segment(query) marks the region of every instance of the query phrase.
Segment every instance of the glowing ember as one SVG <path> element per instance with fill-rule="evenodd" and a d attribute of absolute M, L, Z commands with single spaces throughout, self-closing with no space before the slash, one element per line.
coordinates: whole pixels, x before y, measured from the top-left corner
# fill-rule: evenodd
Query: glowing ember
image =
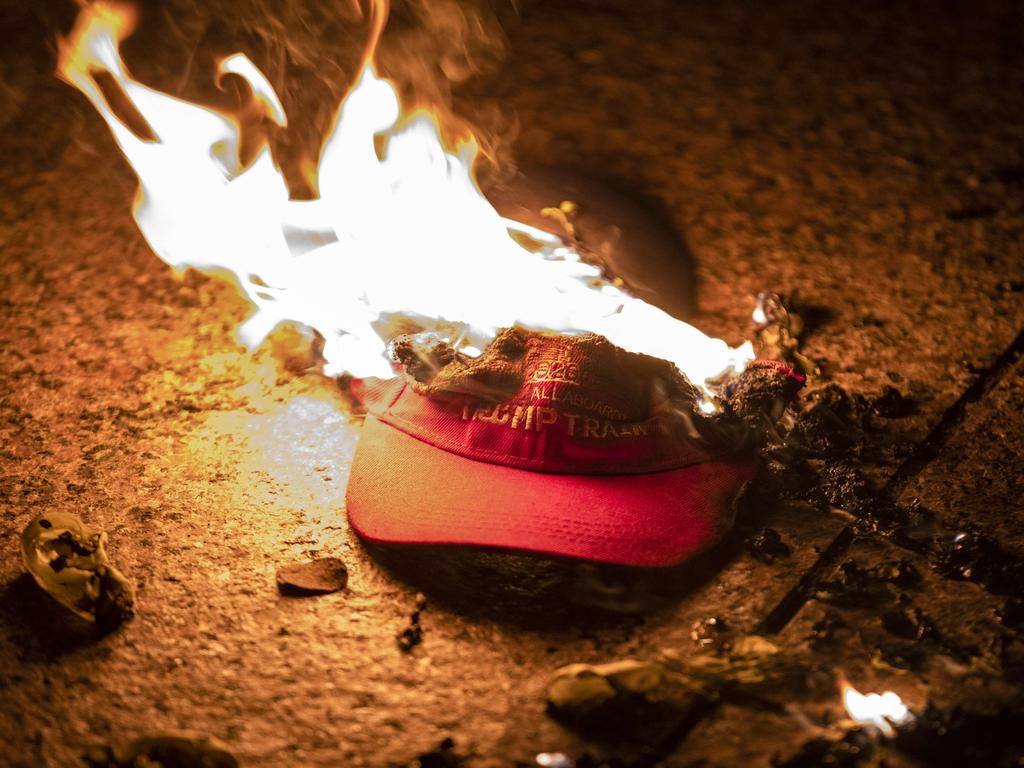
<path fill-rule="evenodd" d="M 231 275 L 256 308 L 239 330 L 242 341 L 254 347 L 278 324 L 289 319 L 312 327 L 324 337 L 325 373 L 388 377 L 394 374 L 385 354 L 387 340 L 399 332 L 431 330 L 470 354 L 487 346 L 498 329 L 512 325 L 566 332 L 596 331 L 624 348 L 672 360 L 696 384 L 739 370 L 754 356 L 749 343 L 735 349 L 623 292 L 554 236 L 502 218 L 478 190 L 471 173 L 477 146 L 471 141 L 450 149 L 443 146 L 434 116 L 421 110 L 404 117 L 394 87 L 375 73 L 372 50 L 386 15 L 386 3 L 375 5 L 372 43 L 357 82 L 342 103 L 320 157 L 317 201 L 293 201 L 265 141 L 250 162 L 240 160 L 241 126 L 233 117 L 156 91 L 132 79 L 120 57 L 117 44 L 132 30 L 132 15 L 117 6 L 99 3 L 84 8 L 69 38 L 60 44 L 59 73 L 95 105 L 140 179 L 134 210 L 136 221 L 153 250 L 169 265 Z M 287 118 L 269 82 L 248 58 L 237 53 L 220 63 L 220 76 L 230 72 L 246 81 L 266 117 L 283 127 Z M 103 72 L 147 121 L 151 135 L 140 138 L 110 104 L 95 79 Z"/>
<path fill-rule="evenodd" d="M 873 693 L 864 695 L 848 684 L 841 684 L 844 705 L 851 718 L 866 725 L 872 725 L 888 736 L 892 736 L 894 732 L 893 726 L 911 721 L 913 716 L 896 693 L 888 691 L 881 694 Z"/>

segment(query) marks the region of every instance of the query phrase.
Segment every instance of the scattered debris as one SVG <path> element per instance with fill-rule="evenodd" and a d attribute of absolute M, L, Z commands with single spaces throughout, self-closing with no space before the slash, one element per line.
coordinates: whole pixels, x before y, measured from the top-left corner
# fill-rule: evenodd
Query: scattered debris
<path fill-rule="evenodd" d="M 667 655 L 664 664 L 670 676 L 687 690 L 709 698 L 727 697 L 733 694 L 739 695 L 765 683 L 779 683 L 792 668 L 779 646 L 769 638 L 758 635 L 744 635 L 734 639 L 718 652 Z"/>
<path fill-rule="evenodd" d="M 869 401 L 861 395 L 849 393 L 838 385 L 830 383 L 810 394 L 808 406 L 801 411 L 796 423 L 793 437 L 797 438 L 802 446 L 810 455 L 818 457 L 830 457 L 847 456 L 862 444 L 869 424 L 864 419 L 870 411 Z"/>
<path fill-rule="evenodd" d="M 214 738 L 188 732 L 147 735 L 124 745 L 101 745 L 90 748 L 82 758 L 89 768 L 238 768 L 239 763 L 226 746 Z"/>
<path fill-rule="evenodd" d="M 869 608 L 892 603 L 896 596 L 886 580 L 881 579 L 872 569 L 865 569 L 854 560 L 846 560 L 839 568 L 836 577 L 821 583 L 814 597 L 822 601 L 850 608 Z"/>
<path fill-rule="evenodd" d="M 745 542 L 748 550 L 754 557 L 766 563 L 771 563 L 787 557 L 791 554 L 791 549 L 784 541 L 778 531 L 771 528 L 765 528 Z"/>
<path fill-rule="evenodd" d="M 887 642 L 880 642 L 877 647 L 877 654 L 876 663 L 880 662 L 885 665 L 896 669 L 909 670 L 918 670 L 925 663 L 931 651 L 924 645 L 914 641 L 897 639 Z"/>
<path fill-rule="evenodd" d="M 846 458 L 859 455 L 869 433 L 880 431 L 883 427 L 878 420 L 902 418 L 914 413 L 914 402 L 890 385 L 886 385 L 876 397 L 867 397 L 858 393 L 851 393 L 832 382 L 809 394 L 807 405 L 799 412 L 786 439 L 788 448 L 810 458 Z"/>
<path fill-rule="evenodd" d="M 909 604 L 904 595 L 898 602 L 898 605 L 883 612 L 881 618 L 883 628 L 888 632 L 898 637 L 916 641 L 936 637 L 936 631 L 932 622 L 920 608 Z"/>
<path fill-rule="evenodd" d="M 779 420 L 790 403 L 806 382 L 806 377 L 794 371 L 784 363 L 772 360 L 760 360 L 752 362 L 741 374 L 726 379 L 723 394 L 731 411 L 756 429 L 766 424 L 773 425 Z"/>
<path fill-rule="evenodd" d="M 858 517 L 865 517 L 877 507 L 877 498 L 868 485 L 866 479 L 860 470 L 850 461 L 828 462 L 823 468 L 819 476 L 819 486 L 815 494 L 819 502 L 840 508 Z"/>
<path fill-rule="evenodd" d="M 281 567 L 277 570 L 276 579 L 278 589 L 282 595 L 296 597 L 322 595 L 340 591 L 346 587 L 348 578 L 347 568 L 343 561 L 337 558 L 328 557 Z"/>
<path fill-rule="evenodd" d="M 722 619 L 715 616 L 695 621 L 691 627 L 690 637 L 695 642 L 698 647 L 704 648 L 720 644 L 724 636 L 728 631 L 728 624 Z"/>
<path fill-rule="evenodd" d="M 972 526 L 953 535 L 937 539 L 932 564 L 936 571 L 949 578 L 967 580 L 980 584 L 997 595 L 1024 595 L 1024 560 L 1006 552 L 995 542 Z"/>
<path fill-rule="evenodd" d="M 102 631 L 109 631 L 133 616 L 134 589 L 125 577 L 108 562 L 105 548 L 107 533 L 90 528 L 76 516 L 69 513 L 54 512 L 37 515 L 24 530 L 21 538 L 23 562 L 39 586 L 63 605 L 85 620 L 95 622 Z"/>
<path fill-rule="evenodd" d="M 911 562 L 905 559 L 884 561 L 866 570 L 868 575 L 877 580 L 893 584 L 898 587 L 905 589 L 916 589 L 920 587 L 922 580 L 921 574 Z"/>
<path fill-rule="evenodd" d="M 828 608 L 820 619 L 813 624 L 808 639 L 814 649 L 819 649 L 826 644 L 835 641 L 841 632 L 850 628 L 836 609 Z"/>
<path fill-rule="evenodd" d="M 660 661 L 624 660 L 600 665 L 574 664 L 556 670 L 547 684 L 546 695 L 548 713 L 565 724 L 590 735 L 630 739 L 645 733 L 650 734 L 664 724 L 678 721 L 679 716 L 700 699 L 741 694 L 742 690 L 768 682 L 778 682 L 789 668 L 778 646 L 767 638 L 755 635 L 738 637 L 718 653 L 704 646 L 701 652 L 691 653 L 666 652 Z M 720 626 L 717 620 L 705 622 L 705 627 Z M 705 632 L 704 627 L 696 627 L 694 632 Z"/>
<path fill-rule="evenodd" d="M 792 364 L 802 373 L 814 375 L 820 372 L 818 366 L 800 352 L 800 338 L 804 330 L 804 322 L 802 317 L 789 309 L 782 297 L 775 293 L 764 291 L 757 294 L 753 316 L 756 334 L 756 347 L 758 356 L 765 359 L 786 361 Z"/>
<path fill-rule="evenodd" d="M 417 593 L 415 601 L 416 608 L 411 613 L 409 617 L 409 625 L 401 630 L 397 636 L 397 640 L 399 648 L 403 653 L 410 653 L 414 648 L 422 643 L 423 630 L 420 623 L 421 613 L 427 606 L 427 598 L 421 593 Z"/>
<path fill-rule="evenodd" d="M 623 660 L 600 665 L 574 664 L 556 670 L 547 684 L 546 695 L 548 712 L 553 717 L 582 731 L 599 733 L 613 725 L 626 735 L 642 722 L 657 719 L 660 710 L 671 706 L 678 693 L 678 685 L 675 692 L 663 664 L 630 660 Z"/>

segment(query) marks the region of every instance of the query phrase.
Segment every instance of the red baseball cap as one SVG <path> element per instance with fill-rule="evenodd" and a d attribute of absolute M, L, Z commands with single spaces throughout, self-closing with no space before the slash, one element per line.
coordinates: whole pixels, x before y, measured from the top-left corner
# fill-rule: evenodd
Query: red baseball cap
<path fill-rule="evenodd" d="M 735 499 L 755 472 L 756 460 L 751 441 L 718 426 L 697 411 L 698 392 L 671 362 L 626 351 L 594 333 L 574 336 L 507 328 L 478 359 L 463 358 L 442 343 L 423 344 L 411 336 L 394 344 L 391 351 L 405 367 L 405 376 L 390 381 L 356 380 L 352 392 L 368 409 L 346 490 L 348 518 L 356 532 L 367 540 L 381 543 L 474 545 L 634 566 L 672 566 L 710 547 L 733 525 Z"/>

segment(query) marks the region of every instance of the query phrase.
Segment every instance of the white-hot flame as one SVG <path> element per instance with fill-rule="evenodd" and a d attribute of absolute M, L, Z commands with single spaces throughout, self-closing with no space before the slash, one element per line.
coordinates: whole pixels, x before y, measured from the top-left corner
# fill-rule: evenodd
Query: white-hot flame
<path fill-rule="evenodd" d="M 241 340 L 254 347 L 281 321 L 297 321 L 317 330 L 324 338 L 325 373 L 388 377 L 394 374 L 386 356 L 386 343 L 397 331 L 434 330 L 468 353 L 484 348 L 500 328 L 514 325 L 566 332 L 594 331 L 622 347 L 671 360 L 696 384 L 742 369 L 753 356 L 750 344 L 734 349 L 617 288 L 557 237 L 502 218 L 478 190 L 471 173 L 477 146 L 469 141 L 451 151 L 443 146 L 435 119 L 421 111 L 403 119 L 396 89 L 374 71 L 371 52 L 354 87 L 343 101 L 319 160 L 319 200 L 294 202 L 266 144 L 244 167 L 239 157 L 240 125 L 228 115 L 152 90 L 131 78 L 118 52 L 118 42 L 130 32 L 131 16 L 113 5 L 93 4 L 84 9 L 70 37 L 61 44 L 60 74 L 94 103 L 140 180 L 135 209 L 136 222 L 154 251 L 170 265 L 231 274 L 256 308 L 240 329 Z M 235 54 L 221 63 L 220 71 L 244 78 L 269 119 L 284 126 L 284 109 L 266 78 L 245 55 Z M 156 139 L 139 137 L 110 105 L 98 83 L 96 73 L 105 73 L 145 119 Z"/>
<path fill-rule="evenodd" d="M 887 736 L 893 736 L 895 726 L 911 721 L 913 716 L 897 694 L 891 691 L 887 691 L 881 694 L 871 693 L 864 695 L 848 684 L 841 684 L 844 705 L 851 718 L 863 724 L 874 726 Z"/>

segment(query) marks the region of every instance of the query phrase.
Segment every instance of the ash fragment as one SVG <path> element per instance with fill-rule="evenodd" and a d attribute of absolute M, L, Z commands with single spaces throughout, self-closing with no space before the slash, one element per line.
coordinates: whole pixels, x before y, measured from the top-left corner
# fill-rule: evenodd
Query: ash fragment
<path fill-rule="evenodd" d="M 810 405 L 801 412 L 797 420 L 796 433 L 804 447 L 813 455 L 820 457 L 834 457 L 848 454 L 854 449 L 860 447 L 865 438 L 865 414 L 869 408 L 868 401 L 860 394 L 851 394 L 836 384 L 829 384 L 810 395 Z"/>
<path fill-rule="evenodd" d="M 409 620 L 409 625 L 401 630 L 396 637 L 399 648 L 403 653 L 410 653 L 414 648 L 422 643 L 423 629 L 420 623 L 421 613 L 427 606 L 427 602 L 426 597 L 421 593 L 416 594 L 416 608 L 410 613 Z"/>
<path fill-rule="evenodd" d="M 820 487 L 816 490 L 820 501 L 832 506 L 841 508 L 861 518 L 872 509 L 875 497 L 861 471 L 850 461 L 839 461 L 825 464 L 819 477 Z"/>
<path fill-rule="evenodd" d="M 779 532 L 771 528 L 765 528 L 745 542 L 748 551 L 756 558 L 766 563 L 771 563 L 787 557 L 791 554 L 791 549 L 785 542 Z"/>
<path fill-rule="evenodd" d="M 794 427 L 788 441 L 792 449 L 801 449 L 806 456 L 826 459 L 859 455 L 863 448 L 868 434 L 879 431 L 884 428 L 879 419 L 894 419 L 910 415 L 914 409 L 914 404 L 891 385 L 886 385 L 878 396 L 871 397 L 849 392 L 835 384 L 828 384 L 810 395 L 808 405 L 797 415 Z"/>
<path fill-rule="evenodd" d="M 754 430 L 768 430 L 771 434 L 775 433 L 774 425 L 780 420 L 788 407 L 806 381 L 804 376 L 796 373 L 784 364 L 769 360 L 753 362 L 745 371 L 726 383 L 723 393 L 729 411 L 738 417 Z"/>
<path fill-rule="evenodd" d="M 511 397 L 521 386 L 528 338 L 523 330 L 510 328 L 501 331 L 479 357 L 474 359 L 456 353 L 450 344 L 429 333 L 401 336 L 393 340 L 389 346 L 393 359 L 405 367 L 406 374 L 421 394 L 432 396 L 452 394 L 470 395 L 485 401 L 497 402 Z"/>
<path fill-rule="evenodd" d="M 442 368 L 457 362 L 464 368 L 468 360 L 459 356 L 450 343 L 430 333 L 424 333 L 398 337 L 391 342 L 388 349 L 390 356 L 404 367 L 407 374 L 420 384 L 429 384 Z"/>

